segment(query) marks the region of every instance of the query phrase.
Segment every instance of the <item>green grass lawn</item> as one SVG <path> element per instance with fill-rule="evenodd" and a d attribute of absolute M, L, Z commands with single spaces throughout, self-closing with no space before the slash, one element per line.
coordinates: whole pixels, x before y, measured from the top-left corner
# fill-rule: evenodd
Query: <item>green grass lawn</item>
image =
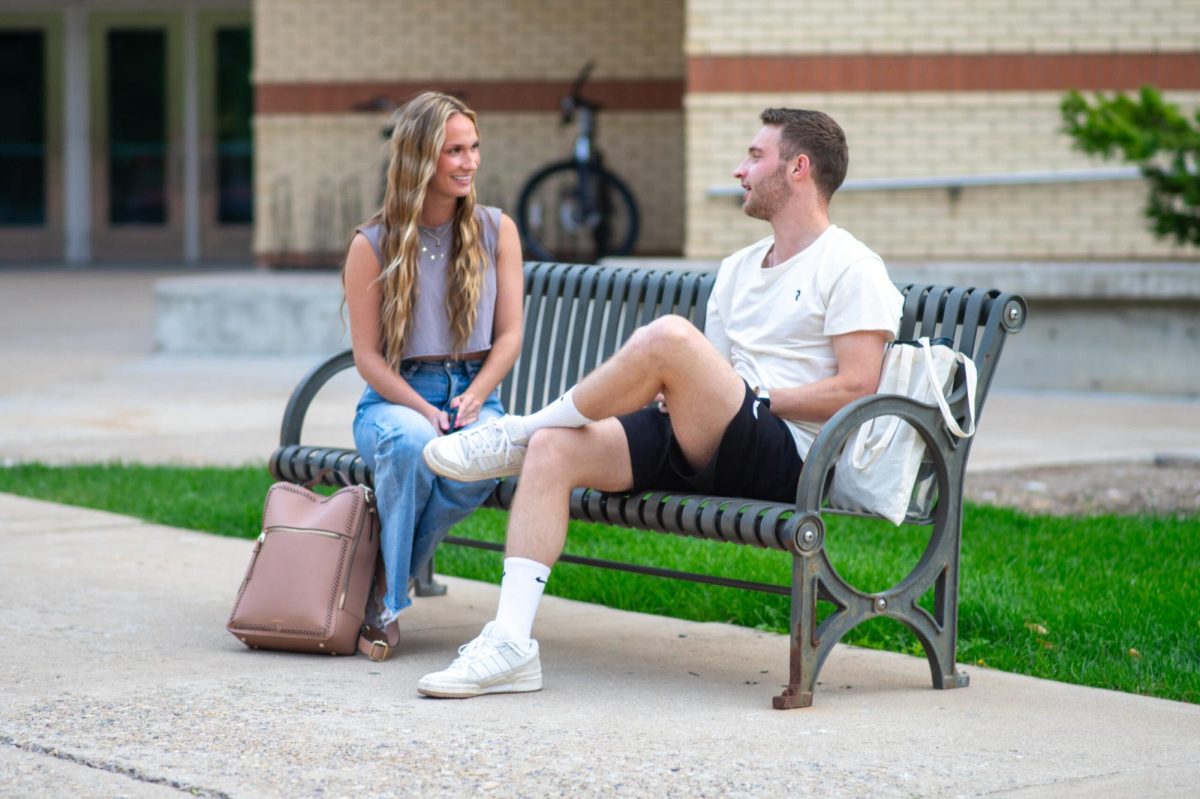
<path fill-rule="evenodd" d="M 1200 703 L 1200 527 L 1200 517 L 1174 518 L 1104 516 L 1069 518 L 1030 516 L 1004 509 L 968 504 L 965 510 L 958 662 L 1079 684 Z M 272 480 L 261 468 L 185 468 L 112 465 L 52 467 L 31 464 L 0 468 L 0 491 L 117 512 L 173 526 L 245 538 L 257 537 L 263 497 Z M 625 609 L 702 621 L 719 621 L 786 633 L 790 601 L 784 597 L 564 564 L 557 565 L 548 593 Z M 572 522 L 568 552 L 784 585 L 790 580 L 790 555 L 746 547 Z M 828 521 L 827 548 L 837 569 L 853 583 L 867 590 L 883 590 L 901 579 L 926 545 L 927 529 L 835 516 Z M 438 552 L 439 573 L 496 582 L 500 571 L 500 554 L 446 545 Z M 845 638 L 847 643 L 920 655 L 917 639 L 897 622 L 882 618 L 860 625 Z M 482 509 L 454 529 L 456 535 L 502 542 L 506 514 Z"/>

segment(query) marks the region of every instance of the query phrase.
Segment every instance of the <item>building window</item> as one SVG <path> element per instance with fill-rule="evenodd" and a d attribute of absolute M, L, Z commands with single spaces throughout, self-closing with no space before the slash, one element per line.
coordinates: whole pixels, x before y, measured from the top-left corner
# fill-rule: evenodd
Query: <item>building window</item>
<path fill-rule="evenodd" d="M 166 33 L 160 30 L 129 29 L 108 31 L 108 72 L 109 211 L 111 225 L 164 225 L 167 220 L 166 183 L 167 153 L 167 136 Z"/>
<path fill-rule="evenodd" d="M 0 172 L 0 226 L 40 226 L 46 224 L 46 96 L 45 35 L 42 31 L 0 30 Z"/>

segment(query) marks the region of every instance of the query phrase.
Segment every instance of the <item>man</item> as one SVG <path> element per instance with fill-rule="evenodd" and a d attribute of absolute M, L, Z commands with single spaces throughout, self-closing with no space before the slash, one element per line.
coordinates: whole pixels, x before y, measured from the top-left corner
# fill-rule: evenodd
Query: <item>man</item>
<path fill-rule="evenodd" d="M 662 317 L 635 331 L 619 352 L 548 407 L 526 417 L 508 416 L 475 430 L 434 439 L 423 453 L 433 471 L 463 481 L 522 474 L 509 516 L 505 562 L 497 615 L 446 670 L 424 676 L 417 686 L 422 694 L 446 698 L 541 689 L 542 681 L 537 642 L 529 637 L 542 592 L 566 539 L 570 491 L 580 485 L 612 493 L 653 488 L 792 502 L 804 458 L 821 424 L 847 403 L 876 391 L 885 347 L 898 326 L 902 301 L 877 254 L 829 221 L 828 203 L 847 172 L 848 152 L 843 131 L 833 119 L 818 111 L 767 108 L 745 158 L 733 173 L 744 190 L 743 212 L 771 223 L 773 234 L 724 260 L 709 300 L 705 332 L 678 316 Z"/>

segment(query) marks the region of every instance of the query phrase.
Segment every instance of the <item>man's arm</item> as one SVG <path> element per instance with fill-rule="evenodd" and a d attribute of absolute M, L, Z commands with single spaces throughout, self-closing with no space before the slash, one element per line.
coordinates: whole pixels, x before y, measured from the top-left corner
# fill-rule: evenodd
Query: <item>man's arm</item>
<path fill-rule="evenodd" d="M 771 393 L 771 412 L 782 418 L 796 421 L 825 422 L 835 413 L 853 400 L 873 393 L 877 390 L 885 348 L 890 335 L 882 331 L 857 331 L 832 337 L 831 345 L 838 363 L 838 374 L 804 386 L 792 387 L 767 386 Z"/>

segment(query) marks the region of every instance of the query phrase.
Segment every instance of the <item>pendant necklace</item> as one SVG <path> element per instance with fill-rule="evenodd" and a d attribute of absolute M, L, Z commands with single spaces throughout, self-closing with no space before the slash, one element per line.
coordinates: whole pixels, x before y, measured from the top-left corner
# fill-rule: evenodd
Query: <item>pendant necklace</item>
<path fill-rule="evenodd" d="M 428 254 L 430 260 L 435 261 L 440 259 L 445 261 L 446 255 L 443 243 L 443 239 L 449 231 L 452 220 L 435 228 L 429 228 L 422 226 L 418 227 L 421 244 L 421 252 Z"/>

